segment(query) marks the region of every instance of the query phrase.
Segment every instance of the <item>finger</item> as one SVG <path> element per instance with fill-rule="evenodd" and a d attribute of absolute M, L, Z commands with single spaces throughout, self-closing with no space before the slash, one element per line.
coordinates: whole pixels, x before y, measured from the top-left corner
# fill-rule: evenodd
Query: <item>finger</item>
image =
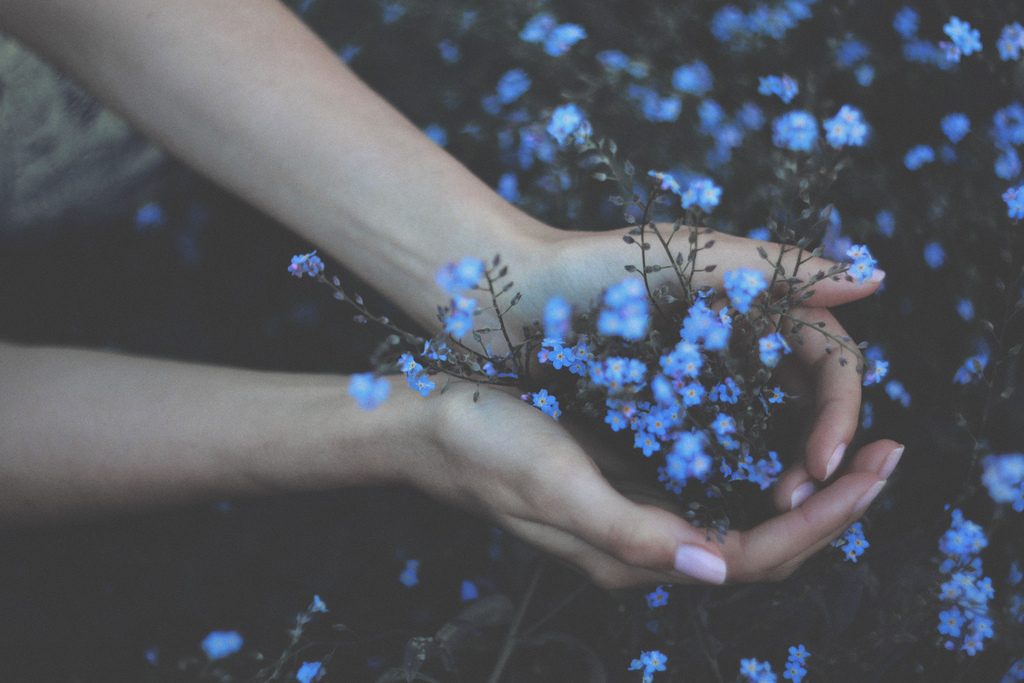
<path fill-rule="evenodd" d="M 527 542 L 545 551 L 576 569 L 584 572 L 598 587 L 610 590 L 634 587 L 653 586 L 680 581 L 678 576 L 643 568 L 630 566 L 585 542 L 569 533 L 542 523 L 515 517 L 501 520 L 502 525 Z"/>
<path fill-rule="evenodd" d="M 727 570 L 718 543 L 707 539 L 705 534 L 674 514 L 658 507 L 633 503 L 613 488 L 595 468 L 567 467 L 561 472 L 547 472 L 534 495 L 532 519 L 558 527 L 629 566 L 673 574 L 677 582 L 687 578 L 717 585 L 725 581 Z"/>
<path fill-rule="evenodd" d="M 729 567 L 729 576 L 731 581 L 756 581 L 778 578 L 773 572 L 779 567 L 806 555 L 808 551 L 839 534 L 849 525 L 849 520 L 857 518 L 880 491 L 884 483 L 877 475 L 863 472 L 854 472 L 845 475 L 817 493 L 796 509 L 771 519 L 749 531 L 728 533 L 723 551 Z"/>
<path fill-rule="evenodd" d="M 804 466 L 813 478 L 823 482 L 836 471 L 857 428 L 860 408 L 862 378 L 859 370 L 863 361 L 853 342 L 827 309 L 802 308 L 794 309 L 794 317 L 807 325 L 802 327 L 791 319 L 787 319 L 784 328 L 796 358 L 809 369 L 814 387 L 814 418 L 810 427 L 805 447 Z"/>
<path fill-rule="evenodd" d="M 722 234 L 712 231 L 701 231 L 697 245 L 703 248 L 709 241 L 714 241 L 712 248 L 700 254 L 697 266 L 701 285 L 710 285 L 722 292 L 724 276 L 727 272 L 741 268 L 752 268 L 761 272 L 770 283 L 778 268 L 778 280 L 797 278 L 796 287 L 815 281 L 808 290 L 811 294 L 803 303 L 817 307 L 833 307 L 861 299 L 874 293 L 886 275 L 878 268 L 866 282 L 858 283 L 844 273 L 829 276 L 838 262 L 811 255 L 809 251 L 792 246 Z M 711 273 L 701 273 L 699 269 L 713 263 L 716 267 Z M 779 293 L 785 290 L 786 285 L 780 283 Z"/>
<path fill-rule="evenodd" d="M 895 441 L 884 439 L 868 444 L 860 449 L 849 464 L 849 472 L 863 472 L 876 474 L 880 479 L 888 479 L 897 465 L 903 453 L 903 446 Z M 774 484 L 772 496 L 777 510 L 784 511 L 798 507 L 819 489 L 817 484 L 800 462 L 785 471 Z"/>

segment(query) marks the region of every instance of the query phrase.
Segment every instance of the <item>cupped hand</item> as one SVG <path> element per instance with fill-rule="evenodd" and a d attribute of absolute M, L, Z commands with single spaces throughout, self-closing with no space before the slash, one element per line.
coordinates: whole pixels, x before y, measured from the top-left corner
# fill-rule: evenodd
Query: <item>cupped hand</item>
<path fill-rule="evenodd" d="M 807 418 L 806 435 L 802 456 L 780 478 L 773 490 L 773 499 L 779 511 L 793 509 L 809 498 L 818 485 L 837 474 L 856 431 L 860 412 L 862 377 L 856 368 L 863 362 L 856 345 L 828 309 L 867 297 L 877 290 L 885 274 L 878 269 L 872 279 L 859 284 L 842 277 L 822 279 L 811 287 L 811 293 L 783 324 L 784 332 L 791 332 L 798 319 L 810 325 L 824 323 L 824 327 L 800 331 L 802 342 L 780 366 L 777 376 L 787 392 L 798 396 Z M 623 243 L 631 228 L 603 232 L 548 230 L 521 255 L 527 271 L 517 277 L 524 295 L 518 310 L 513 309 L 513 328 L 541 319 L 544 304 L 551 296 L 560 296 L 581 309 L 597 304 L 601 290 L 629 276 L 624 265 L 641 266 L 639 247 Z M 698 243 L 703 249 L 712 239 L 715 245 L 699 253 L 693 283 L 695 288 L 708 286 L 716 289 L 718 305 L 724 305 L 723 278 L 727 272 L 740 268 L 759 269 L 770 282 L 782 245 L 700 229 Z M 827 273 L 835 262 L 790 249 L 778 260 L 786 275 L 805 282 L 818 273 Z M 664 267 L 649 276 L 652 289 L 667 285 L 678 295 L 679 283 L 667 254 L 649 226 L 645 238 L 652 245 L 646 254 L 646 264 Z M 688 255 L 690 228 L 684 227 L 671 238 L 670 253 Z M 884 456 L 881 471 L 884 479 L 893 471 L 903 451 L 896 443 Z M 667 240 L 672 233 L 672 225 L 658 224 L 658 229 Z M 714 264 L 711 273 L 702 269 Z M 838 362 L 841 355 L 849 362 Z"/>
<path fill-rule="evenodd" d="M 471 399 L 475 386 L 459 382 L 429 402 L 431 433 L 428 447 L 410 458 L 403 468 L 406 479 L 432 496 L 482 513 L 521 538 L 584 571 L 598 586 L 616 588 L 672 583 L 727 583 L 783 579 L 814 553 L 840 534 L 860 515 L 885 483 L 878 471 L 895 443 L 881 440 L 864 447 L 852 458 L 848 472 L 810 497 L 803 505 L 747 531 L 730 531 L 721 543 L 672 513 L 655 506 L 634 503 L 615 490 L 603 476 L 590 454 L 608 448 L 607 441 L 592 431 L 570 432 L 565 426 L 509 393 L 489 386 L 481 388 L 478 402 Z M 600 454 L 607 458 L 640 457 L 636 452 Z"/>

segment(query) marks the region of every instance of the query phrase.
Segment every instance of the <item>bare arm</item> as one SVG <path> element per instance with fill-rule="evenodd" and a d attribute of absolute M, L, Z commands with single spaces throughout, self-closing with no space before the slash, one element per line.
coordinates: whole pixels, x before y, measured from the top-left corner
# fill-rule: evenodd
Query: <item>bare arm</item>
<path fill-rule="evenodd" d="M 263 493 L 321 489 L 343 485 L 381 483 L 395 479 L 396 453 L 416 453 L 423 449 L 425 425 L 417 420 L 429 406 L 410 392 L 398 393 L 376 412 L 361 411 L 345 393 L 344 377 L 260 372 L 53 347 L 32 348 L 0 343 L 0 482 L 0 519 L 8 522 L 37 520 L 119 508 Z"/>
<path fill-rule="evenodd" d="M 485 256 L 499 250 L 523 266 L 528 254 L 522 246 L 549 230 L 506 202 L 359 80 L 328 48 L 277 0 L 89 0 L 0 0 L 0 24 L 80 79 L 94 93 L 183 160 L 272 215 L 341 262 L 426 325 L 431 325 L 440 293 L 432 280 L 438 266 L 467 254 Z"/>

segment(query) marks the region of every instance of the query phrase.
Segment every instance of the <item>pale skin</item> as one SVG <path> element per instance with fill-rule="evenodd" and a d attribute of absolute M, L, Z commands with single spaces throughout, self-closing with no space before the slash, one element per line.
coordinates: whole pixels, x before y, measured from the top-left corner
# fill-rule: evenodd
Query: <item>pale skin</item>
<path fill-rule="evenodd" d="M 502 390 L 485 388 L 474 404 L 471 385 L 457 384 L 443 396 L 423 399 L 395 381 L 390 400 L 373 412 L 362 411 L 343 393 L 344 377 L 255 372 L 78 350 L 0 345 L 0 514 L 9 524 L 57 519 L 155 504 L 371 484 L 408 483 L 442 500 L 479 511 L 514 533 L 582 570 L 605 588 L 700 581 L 718 583 L 784 578 L 860 516 L 894 469 L 903 449 L 891 440 L 876 441 L 843 458 L 858 424 L 860 377 L 825 353 L 823 338 L 809 337 L 783 370 L 811 398 L 806 446 L 772 491 L 780 514 L 752 530 L 730 532 L 720 544 L 667 510 L 632 502 L 615 490 L 594 464 L 604 456 L 588 434 L 575 433 Z M 623 278 L 622 264 L 632 257 L 620 233 L 572 233 L 545 225 L 508 204 L 356 78 L 301 22 L 275 0 L 92 0 L 0 0 L 0 26 L 69 72 L 169 151 L 276 218 L 375 287 L 426 328 L 434 329 L 436 304 L 444 297 L 433 281 L 437 267 L 462 256 L 501 253 L 525 294 L 511 328 L 536 319 L 547 297 L 557 294 L 584 306 L 604 287 Z M 869 296 L 881 280 L 863 283 L 823 281 L 800 314 L 844 335 L 828 308 Z M 713 253 L 716 272 L 702 277 L 712 286 L 726 269 L 763 266 L 752 240 L 722 235 Z M 829 267 L 819 259 L 807 272 Z"/>

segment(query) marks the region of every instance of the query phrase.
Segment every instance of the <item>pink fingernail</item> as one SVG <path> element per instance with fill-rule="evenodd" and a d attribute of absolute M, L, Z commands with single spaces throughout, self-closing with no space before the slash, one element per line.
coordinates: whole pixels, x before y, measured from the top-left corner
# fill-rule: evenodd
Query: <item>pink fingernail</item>
<path fill-rule="evenodd" d="M 893 450 L 887 457 L 879 471 L 879 476 L 883 479 L 888 479 L 898 464 L 902 456 L 905 449 L 904 445 L 901 445 Z"/>
<path fill-rule="evenodd" d="M 826 479 L 832 476 L 832 475 L 841 463 L 847 445 L 841 442 L 835 449 L 827 464 Z"/>
<path fill-rule="evenodd" d="M 692 545 L 680 545 L 677 550 L 675 558 L 675 567 L 677 571 L 695 579 L 715 584 L 721 584 L 725 581 L 727 569 L 724 560 L 720 557 L 700 547 Z"/>
<path fill-rule="evenodd" d="M 868 280 L 869 282 L 874 283 L 880 282 L 885 279 L 886 274 L 882 269 L 875 268 L 872 274 Z"/>
<path fill-rule="evenodd" d="M 795 488 L 791 495 L 791 509 L 797 508 L 815 492 L 816 488 L 812 482 L 806 482 Z"/>
<path fill-rule="evenodd" d="M 862 512 L 869 506 L 878 495 L 886 483 L 885 481 L 880 481 L 872 485 L 862 496 L 857 502 L 854 507 L 855 513 L 859 515 Z"/>

